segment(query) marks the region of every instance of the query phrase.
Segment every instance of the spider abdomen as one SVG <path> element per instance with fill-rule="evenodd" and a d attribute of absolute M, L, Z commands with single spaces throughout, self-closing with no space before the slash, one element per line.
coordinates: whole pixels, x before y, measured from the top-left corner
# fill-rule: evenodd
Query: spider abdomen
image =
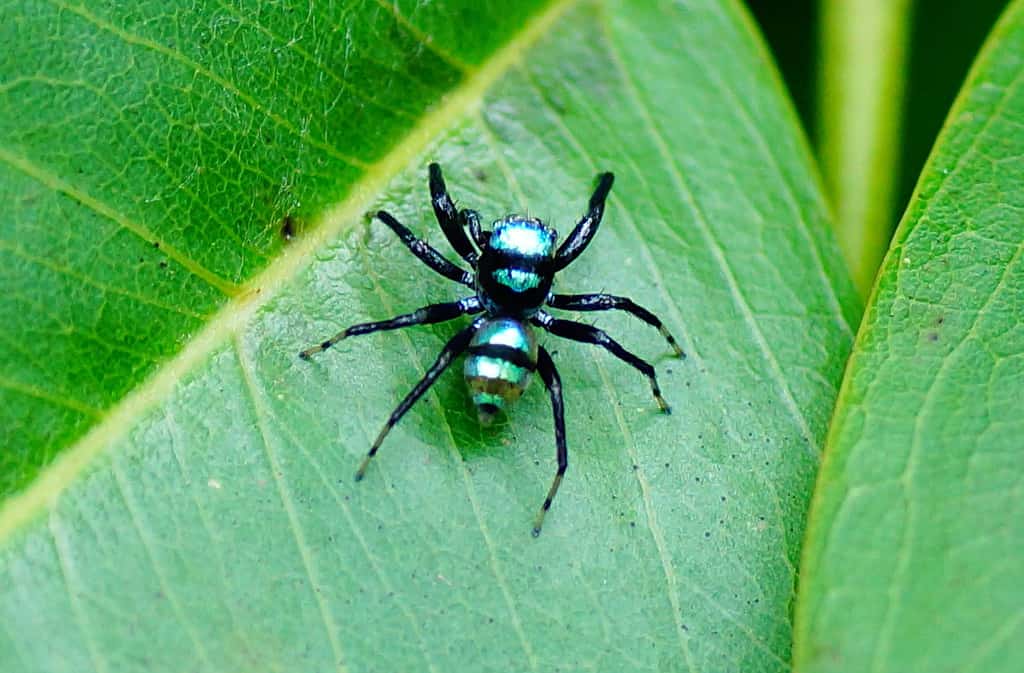
<path fill-rule="evenodd" d="M 504 410 L 518 399 L 526 388 L 537 365 L 538 345 L 529 324 L 509 317 L 501 317 L 486 321 L 476 332 L 470 342 L 464 368 L 464 374 L 481 422 L 487 425 L 498 412 Z"/>

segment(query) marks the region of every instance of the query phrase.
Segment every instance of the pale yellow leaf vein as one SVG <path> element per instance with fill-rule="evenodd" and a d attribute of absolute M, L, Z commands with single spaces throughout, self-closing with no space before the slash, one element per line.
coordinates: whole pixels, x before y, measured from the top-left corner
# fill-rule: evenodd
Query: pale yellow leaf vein
<path fill-rule="evenodd" d="M 125 130 L 138 147 L 146 150 L 144 158 L 161 170 L 175 190 L 183 192 L 196 206 L 206 212 L 210 221 L 215 223 L 229 239 L 255 255 L 267 259 L 267 254 L 248 243 L 240 235 L 236 228 L 228 223 L 221 214 L 213 210 L 208 199 L 202 198 L 188 186 L 189 176 L 184 179 L 169 165 L 165 152 L 155 151 L 149 146 L 140 133 L 137 121 L 126 118 L 123 106 L 116 103 L 109 94 L 103 89 L 83 80 L 65 80 L 39 75 L 34 80 L 54 87 L 75 88 L 87 91 L 105 104 L 111 115 L 117 118 L 120 123 L 120 129 Z M 105 162 L 111 175 L 121 175 L 125 165 L 121 157 L 100 153 L 95 160 Z M 183 126 L 182 121 L 169 112 L 156 98 L 152 102 L 154 108 L 159 110 L 166 120 L 168 127 Z M 200 138 L 223 151 L 225 155 L 233 156 L 236 152 L 213 141 L 196 125 L 191 130 Z M 261 173 L 261 177 L 273 184 L 277 180 Z M 169 213 L 170 220 L 176 217 Z M 112 161 L 120 162 L 113 166 Z M 240 165 L 251 169 L 240 162 Z"/>

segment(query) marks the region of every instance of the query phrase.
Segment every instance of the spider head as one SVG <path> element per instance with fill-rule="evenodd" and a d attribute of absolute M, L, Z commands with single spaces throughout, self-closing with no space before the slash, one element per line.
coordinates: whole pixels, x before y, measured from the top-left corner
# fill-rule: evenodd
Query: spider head
<path fill-rule="evenodd" d="M 546 299 L 550 291 L 553 279 L 557 232 L 537 219 L 514 215 L 510 215 L 496 222 L 479 260 L 476 279 L 478 295 L 489 313 L 528 316 L 536 312 Z"/>

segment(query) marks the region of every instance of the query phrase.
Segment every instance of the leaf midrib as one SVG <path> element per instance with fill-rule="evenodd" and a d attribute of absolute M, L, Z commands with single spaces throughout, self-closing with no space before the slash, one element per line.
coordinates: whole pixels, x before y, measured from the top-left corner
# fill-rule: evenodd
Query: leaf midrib
<path fill-rule="evenodd" d="M 310 232 L 282 253 L 280 257 L 242 286 L 240 290 L 178 354 L 154 372 L 147 381 L 128 394 L 79 440 L 69 447 L 22 492 L 10 498 L 0 506 L 0 543 L 57 502 L 61 494 L 89 465 L 130 428 L 137 419 L 174 391 L 178 381 L 244 328 L 258 311 L 315 258 L 315 253 L 361 218 L 394 176 L 404 169 L 455 120 L 475 113 L 492 84 L 520 61 L 529 48 L 543 36 L 560 17 L 578 4 L 581 0 L 555 0 L 527 22 L 519 32 L 446 96 L 381 159 L 368 167 L 363 177 L 350 188 L 349 197 L 324 213 Z"/>

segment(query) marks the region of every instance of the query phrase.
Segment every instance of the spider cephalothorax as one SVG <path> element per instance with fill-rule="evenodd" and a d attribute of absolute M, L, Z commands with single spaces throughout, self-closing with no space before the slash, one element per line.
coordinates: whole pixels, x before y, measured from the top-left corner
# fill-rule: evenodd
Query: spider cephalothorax
<path fill-rule="evenodd" d="M 431 198 L 436 217 L 449 243 L 473 271 L 458 267 L 383 210 L 376 214 L 422 262 L 438 273 L 474 290 L 475 294 L 454 302 L 430 305 L 389 320 L 355 325 L 299 354 L 304 360 L 350 336 L 445 321 L 464 315 L 484 313 L 450 339 L 430 369 L 392 413 L 355 474 L 359 481 L 391 428 L 426 391 L 456 357 L 466 351 L 465 376 L 481 421 L 486 423 L 521 396 L 535 370 L 548 388 L 554 414 L 558 469 L 547 496 L 535 520 L 533 532 L 537 536 L 568 466 L 561 381 L 548 351 L 537 343 L 532 325 L 555 335 L 600 346 L 646 375 L 662 412 L 670 412 L 658 386 L 653 366 L 627 350 L 601 330 L 590 325 L 552 317 L 543 307 L 581 311 L 624 310 L 658 329 L 679 357 L 684 355 L 673 337 L 656 316 L 626 297 L 604 294 L 563 295 L 550 292 L 554 275 L 581 254 L 596 233 L 613 180 L 612 173 L 601 174 L 586 213 L 563 243 L 556 248 L 557 232 L 539 220 L 514 214 L 495 221 L 490 232 L 482 229 L 478 213 L 467 209 L 457 211 L 446 189 L 440 167 L 436 163 L 429 166 Z"/>
<path fill-rule="evenodd" d="M 526 318 L 531 317 L 540 309 L 550 292 L 554 276 L 557 232 L 538 220 L 512 215 L 497 221 L 480 255 L 476 275 L 476 291 L 486 311 L 493 313 L 506 313 Z"/>

